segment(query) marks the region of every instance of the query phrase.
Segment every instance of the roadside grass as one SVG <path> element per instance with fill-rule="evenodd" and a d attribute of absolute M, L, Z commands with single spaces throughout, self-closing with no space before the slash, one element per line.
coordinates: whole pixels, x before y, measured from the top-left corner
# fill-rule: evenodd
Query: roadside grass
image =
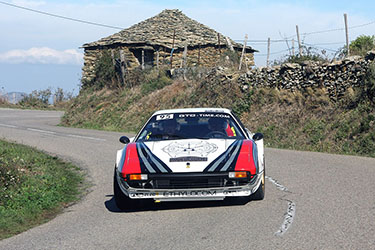
<path fill-rule="evenodd" d="M 375 157 L 375 104 L 365 101 L 359 103 L 355 106 L 349 107 L 344 103 L 334 103 L 324 99 L 319 94 L 309 93 L 308 96 L 299 96 L 299 93 L 295 93 L 293 98 L 301 99 L 301 101 L 294 100 L 284 101 L 286 95 L 290 95 L 284 91 L 280 91 L 277 98 L 271 101 L 267 98 L 268 101 L 253 102 L 250 106 L 250 110 L 241 114 L 241 117 L 244 123 L 250 130 L 264 133 L 266 146 L 280 148 L 308 151 L 313 151 L 340 154 L 357 155 Z M 261 90 L 263 94 L 259 94 L 257 89 L 255 100 L 268 95 L 264 93 L 273 90 Z"/>
<path fill-rule="evenodd" d="M 21 110 L 37 110 L 56 111 L 65 111 L 70 104 L 70 100 L 69 102 L 60 103 L 53 105 L 34 105 L 27 103 L 21 103 L 13 104 L 6 102 L 1 102 L 0 100 L 0 108 L 23 109 Z"/>
<path fill-rule="evenodd" d="M 0 140 L 0 240 L 17 234 L 37 225 L 44 223 L 57 215 L 64 207 L 68 206 L 80 198 L 84 189 L 84 178 L 78 167 L 54 157 L 41 152 L 33 148 Z"/>

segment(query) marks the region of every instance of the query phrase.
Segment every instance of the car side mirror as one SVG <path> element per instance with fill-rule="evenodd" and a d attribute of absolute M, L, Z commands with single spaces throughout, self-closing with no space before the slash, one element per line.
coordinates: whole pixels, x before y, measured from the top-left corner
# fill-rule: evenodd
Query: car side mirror
<path fill-rule="evenodd" d="M 264 138 L 264 135 L 261 133 L 255 133 L 252 138 L 253 138 L 254 141 L 256 141 L 260 140 Z"/>
<path fill-rule="evenodd" d="M 126 136 L 121 136 L 119 139 L 120 142 L 124 144 L 128 144 L 130 141 L 130 139 Z"/>

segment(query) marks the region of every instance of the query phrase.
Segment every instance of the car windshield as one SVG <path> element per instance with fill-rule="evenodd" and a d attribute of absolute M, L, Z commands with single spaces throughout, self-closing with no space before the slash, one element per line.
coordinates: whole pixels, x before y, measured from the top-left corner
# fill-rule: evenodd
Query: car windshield
<path fill-rule="evenodd" d="M 209 139 L 213 138 L 222 139 L 243 139 L 245 138 L 239 126 L 234 120 L 231 115 L 224 113 L 211 113 L 204 112 L 200 113 L 174 113 L 154 115 L 148 122 L 144 128 L 139 134 L 137 141 L 175 140 L 178 139 L 189 139 L 193 138 L 202 139 Z"/>

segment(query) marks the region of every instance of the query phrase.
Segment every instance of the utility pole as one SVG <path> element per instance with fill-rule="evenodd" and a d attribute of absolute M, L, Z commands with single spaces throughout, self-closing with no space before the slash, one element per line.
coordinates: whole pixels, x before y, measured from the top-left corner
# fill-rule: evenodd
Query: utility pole
<path fill-rule="evenodd" d="M 240 70 L 241 70 L 242 62 L 244 57 L 246 45 L 247 43 L 248 36 L 246 33 L 244 43 L 241 56 L 240 60 L 239 69 Z"/>
<path fill-rule="evenodd" d="M 141 67 L 143 71 L 145 67 L 145 54 L 143 48 L 142 50 L 142 56 Z"/>
<path fill-rule="evenodd" d="M 297 37 L 299 48 L 299 56 L 302 56 L 302 49 L 300 37 L 299 32 L 298 25 L 296 25 L 296 29 Z"/>
<path fill-rule="evenodd" d="M 198 57 L 197 66 L 200 66 L 200 55 L 201 49 L 201 45 L 199 42 L 198 49 Z"/>
<path fill-rule="evenodd" d="M 268 38 L 267 54 L 267 67 L 269 67 L 269 63 L 270 49 L 270 38 Z"/>
<path fill-rule="evenodd" d="M 125 87 L 126 82 L 125 84 L 125 70 L 126 72 L 125 64 L 126 66 L 125 55 L 124 50 L 120 50 L 120 55 L 121 69 L 121 73 L 122 81 Z"/>
<path fill-rule="evenodd" d="M 348 27 L 347 15 L 345 12 L 344 17 L 345 26 L 346 40 L 347 56 L 350 56 L 349 43 Z"/>
<path fill-rule="evenodd" d="M 173 67 L 173 54 L 174 50 L 175 36 L 175 31 L 174 29 L 173 34 L 172 46 L 171 53 L 170 63 L 171 65 L 171 70 Z"/>
<path fill-rule="evenodd" d="M 217 33 L 218 41 L 218 49 L 220 55 L 221 53 L 221 51 L 220 46 L 221 48 L 220 39 L 220 35 L 221 34 Z"/>
<path fill-rule="evenodd" d="M 156 58 L 156 64 L 158 70 L 159 68 L 159 47 L 156 52 L 157 53 Z"/>
<path fill-rule="evenodd" d="M 295 41 L 293 37 L 292 42 L 292 55 L 294 58 L 295 54 Z"/>

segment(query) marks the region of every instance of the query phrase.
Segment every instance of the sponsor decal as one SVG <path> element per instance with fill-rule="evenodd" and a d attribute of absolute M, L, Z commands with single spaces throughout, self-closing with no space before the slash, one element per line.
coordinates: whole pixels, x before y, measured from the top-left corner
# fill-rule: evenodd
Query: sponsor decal
<path fill-rule="evenodd" d="M 128 194 L 132 198 L 156 198 L 187 197 L 204 197 L 225 196 L 246 196 L 251 194 L 250 190 L 177 190 L 179 191 L 174 190 L 174 191 L 151 192 L 132 192 Z"/>
<path fill-rule="evenodd" d="M 201 157 L 191 156 L 187 156 L 189 157 L 184 157 L 170 158 L 169 162 L 185 162 L 189 161 L 189 162 L 193 161 L 191 162 L 200 161 L 208 161 L 208 158 L 206 157 Z"/>
<path fill-rule="evenodd" d="M 198 142 L 173 142 L 168 145 L 162 149 L 165 153 L 169 154 L 170 158 L 175 158 L 189 156 L 203 157 L 207 157 L 208 154 L 215 152 L 218 148 L 219 147 L 215 144 L 206 142 L 207 141 L 202 141 Z"/>
<path fill-rule="evenodd" d="M 204 113 L 189 113 L 187 114 L 179 114 L 178 117 L 181 118 L 196 118 L 194 117 L 201 118 L 213 118 L 211 117 L 218 118 L 225 118 L 229 119 L 230 117 L 230 116 L 226 114 L 222 114 Z"/>
<path fill-rule="evenodd" d="M 175 114 L 163 114 L 161 115 L 157 115 L 156 118 L 157 121 L 162 120 L 166 120 L 173 119 L 174 115 Z"/>
<path fill-rule="evenodd" d="M 214 196 L 218 193 L 214 190 L 213 191 L 207 190 L 195 190 L 193 191 L 173 191 L 169 192 L 167 191 L 162 194 L 165 197 L 172 197 L 179 196 L 177 197 L 186 196 Z"/>

